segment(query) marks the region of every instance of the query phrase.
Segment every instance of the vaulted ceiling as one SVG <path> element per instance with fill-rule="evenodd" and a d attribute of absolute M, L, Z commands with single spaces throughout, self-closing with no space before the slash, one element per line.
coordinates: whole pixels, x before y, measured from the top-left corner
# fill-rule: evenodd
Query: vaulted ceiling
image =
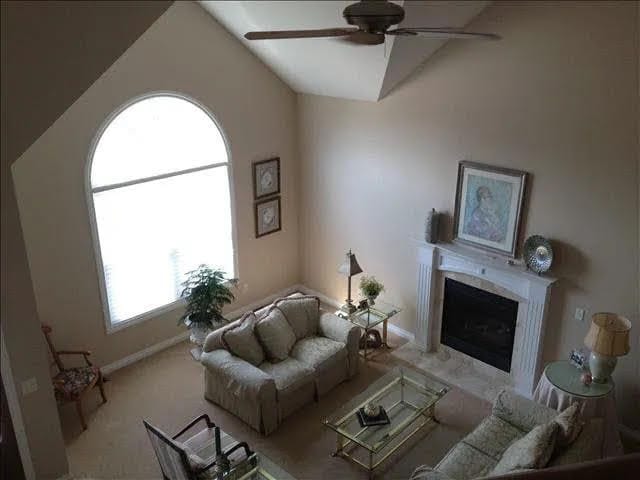
<path fill-rule="evenodd" d="M 387 37 L 386 44 L 374 46 L 354 45 L 338 39 L 306 39 L 249 41 L 244 38 L 245 32 L 259 30 L 304 29 L 339 27 L 348 26 L 342 17 L 343 8 L 355 1 L 316 1 L 312 0 L 294 1 L 201 1 L 201 6 L 242 42 L 296 92 L 360 100 L 376 101 L 384 97 L 398 84 L 443 45 L 446 41 L 419 37 Z M 400 27 L 464 27 L 491 2 L 485 1 L 436 1 L 410 0 L 394 2 L 404 6 L 406 16 Z"/>

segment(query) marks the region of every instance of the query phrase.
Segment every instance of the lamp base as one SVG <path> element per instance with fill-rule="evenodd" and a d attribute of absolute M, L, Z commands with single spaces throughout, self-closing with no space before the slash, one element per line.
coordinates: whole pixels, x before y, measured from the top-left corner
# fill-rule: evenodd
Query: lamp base
<path fill-rule="evenodd" d="M 617 357 L 602 355 L 592 351 L 589 358 L 589 366 L 593 381 L 597 383 L 607 383 L 607 382 L 614 370 L 617 362 Z"/>
<path fill-rule="evenodd" d="M 340 310 L 348 314 L 350 314 L 354 313 L 357 309 L 357 307 L 350 301 L 348 301 L 340 307 Z"/>

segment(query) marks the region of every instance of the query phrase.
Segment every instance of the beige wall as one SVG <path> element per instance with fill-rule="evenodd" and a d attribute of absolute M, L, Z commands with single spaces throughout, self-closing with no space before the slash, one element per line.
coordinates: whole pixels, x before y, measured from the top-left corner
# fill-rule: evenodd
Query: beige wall
<path fill-rule="evenodd" d="M 154 90 L 169 90 L 184 93 L 203 103 L 217 118 L 229 141 L 233 164 L 238 240 L 239 278 L 246 287 L 240 294 L 234 308 L 266 296 L 299 281 L 298 256 L 297 194 L 294 180 L 297 174 L 295 127 L 296 104 L 293 92 L 195 3 L 176 3 L 81 96 L 17 161 L 13 169 L 21 218 L 40 319 L 54 326 L 54 340 L 65 347 L 82 346 L 92 349 L 99 365 L 109 363 L 180 333 L 176 322 L 179 312 L 175 311 L 109 335 L 105 331 L 97 273 L 84 188 L 86 163 L 91 141 L 106 116 L 132 97 Z M 283 231 L 258 239 L 254 238 L 251 162 L 275 156 L 281 156 Z"/>
<path fill-rule="evenodd" d="M 637 138 L 638 106 L 638 29 L 635 2 L 609 4 L 527 3 L 496 3 L 473 22 L 472 29 L 497 32 L 505 38 L 500 42 L 450 42 L 389 96 L 376 104 L 302 95 L 298 98 L 303 206 L 301 221 L 303 283 L 332 297 L 343 299 L 347 282 L 335 272 L 346 249 L 353 248 L 364 271 L 377 276 L 387 285 L 384 297 L 405 309 L 395 320 L 400 327 L 415 331 L 416 251 L 409 238 L 422 236 L 425 213 L 431 208 L 453 215 L 457 164 L 462 159 L 526 170 L 532 174 L 529 203 L 525 210 L 524 234 L 538 233 L 552 238 L 557 256 L 552 273 L 560 278 L 553 296 L 545 344 L 545 360 L 567 357 L 569 349 L 581 346 L 589 324 L 589 315 L 582 324 L 572 318 L 576 307 L 585 307 L 589 313 L 608 309 L 631 317 L 638 331 L 638 147 Z M 635 334 L 630 356 L 621 359 L 615 375 L 619 385 L 618 400 L 625 423 L 640 428 L 640 414 L 630 395 L 638 379 L 635 366 L 640 350 Z"/>
<path fill-rule="evenodd" d="M 2 380 L 6 387 L 11 381 L 18 394 L 16 406 L 22 421 L 13 420 L 19 443 L 24 437 L 30 459 L 24 469 L 27 478 L 56 479 L 67 472 L 67 462 L 51 384 L 46 348 L 42 338 L 10 168 L 19 155 L 74 100 L 157 18 L 170 2 L 113 2 L 108 9 L 93 2 L 8 2 L 2 1 L 2 36 L 2 100 L 0 130 L 2 196 L 1 207 L 2 226 L 1 295 L 1 319 L 3 343 L 9 362 L 2 361 Z M 26 396 L 21 396 L 20 381 L 35 377 L 39 390 Z"/>

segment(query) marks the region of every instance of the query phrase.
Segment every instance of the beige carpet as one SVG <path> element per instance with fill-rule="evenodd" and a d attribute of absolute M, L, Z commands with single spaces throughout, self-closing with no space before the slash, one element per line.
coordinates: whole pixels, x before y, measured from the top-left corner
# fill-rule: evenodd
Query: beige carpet
<path fill-rule="evenodd" d="M 252 448 L 267 455 L 299 479 L 364 479 L 368 476 L 362 469 L 344 460 L 330 455 L 335 446 L 335 436 L 321 424 L 323 419 L 394 365 L 403 362 L 384 353 L 362 367 L 356 378 L 340 386 L 314 404 L 310 404 L 287 419 L 277 431 L 264 438 L 236 418 L 203 398 L 203 366 L 192 360 L 188 343 L 182 343 L 110 375 L 106 388 L 108 403 L 100 406 L 99 392 L 89 395 L 86 402 L 88 430 L 82 433 L 73 405 L 61 407 L 61 420 L 66 441 L 71 473 L 75 478 L 110 479 L 158 479 L 162 477 L 141 420 L 146 419 L 168 432 L 176 432 L 190 420 L 202 413 L 208 413 L 214 422 L 238 439 L 247 441 Z M 440 403 L 436 412 L 442 423 L 430 429 L 426 427 L 385 465 L 376 478 L 396 479 L 407 478 L 415 467 L 421 464 L 433 465 L 463 436 L 491 411 L 488 403 L 454 388 Z M 390 336 L 390 342 L 401 343 L 398 338 Z"/>

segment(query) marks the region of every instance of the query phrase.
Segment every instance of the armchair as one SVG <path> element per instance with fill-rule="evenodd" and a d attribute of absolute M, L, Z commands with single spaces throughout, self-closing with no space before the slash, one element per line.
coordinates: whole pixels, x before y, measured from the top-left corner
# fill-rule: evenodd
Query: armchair
<path fill-rule="evenodd" d="M 248 468 L 253 466 L 249 463 L 229 460 L 235 451 L 242 449 L 245 455 L 241 460 L 250 459 L 253 453 L 245 442 L 236 443 L 234 439 L 223 432 L 212 422 L 207 414 L 203 414 L 193 420 L 175 435 L 169 436 L 146 421 L 143 421 L 162 471 L 164 480 L 195 480 L 223 478 L 223 474 L 234 468 Z M 183 442 L 177 440 L 203 420 L 206 423 L 205 428 Z"/>
<path fill-rule="evenodd" d="M 53 329 L 48 325 L 42 323 L 41 328 L 53 358 L 53 364 L 57 367 L 58 373 L 53 376 L 53 383 L 56 400 L 60 403 L 75 402 L 77 411 L 83 430 L 87 429 L 81 402 L 83 396 L 95 386 L 98 385 L 102 397 L 103 403 L 107 402 L 103 384 L 104 378 L 99 368 L 93 365 L 89 359 L 91 352 L 84 350 L 56 350 L 51 340 L 50 335 Z M 86 365 L 79 367 L 66 368 L 63 363 L 60 357 L 64 355 L 66 356 L 75 355 L 82 355 Z"/>

